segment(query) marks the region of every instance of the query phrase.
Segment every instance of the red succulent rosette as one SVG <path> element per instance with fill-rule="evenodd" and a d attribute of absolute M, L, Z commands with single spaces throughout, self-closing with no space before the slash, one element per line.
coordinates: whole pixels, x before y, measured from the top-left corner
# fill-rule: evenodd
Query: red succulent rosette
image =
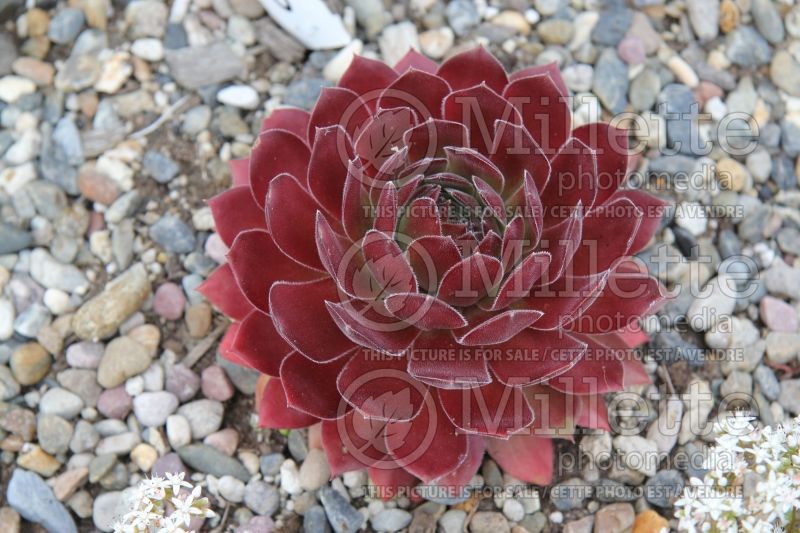
<path fill-rule="evenodd" d="M 623 187 L 628 171 L 627 133 L 605 124 L 591 124 L 572 130 L 567 88 L 554 64 L 527 68 L 508 76 L 500 62 L 480 47 L 437 64 L 412 51 L 395 67 L 357 56 L 337 87 L 323 89 L 314 110 L 278 109 L 267 118 L 249 160 L 232 161 L 234 187 L 209 201 L 219 234 L 229 248 L 228 263 L 217 269 L 200 289 L 232 322 L 220 347 L 223 356 L 270 376 L 257 397 L 263 427 L 298 428 L 321 423 L 321 441 L 334 475 L 366 466 L 374 483 L 389 488 L 423 483 L 463 487 L 475 473 L 486 450 L 505 471 L 524 481 L 547 485 L 553 475 L 553 437 L 571 438 L 575 426 L 608 427 L 602 395 L 648 379 L 630 349 L 647 338 L 630 327 L 662 300 L 661 286 L 630 255 L 643 248 L 660 225 L 662 202 L 649 194 Z"/>

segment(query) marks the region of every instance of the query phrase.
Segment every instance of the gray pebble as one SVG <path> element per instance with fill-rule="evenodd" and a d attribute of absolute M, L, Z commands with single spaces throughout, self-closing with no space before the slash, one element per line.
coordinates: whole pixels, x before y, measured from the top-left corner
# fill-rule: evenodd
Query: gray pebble
<path fill-rule="evenodd" d="M 244 495 L 244 502 L 246 506 L 256 514 L 270 516 L 274 514 L 278 509 L 280 505 L 280 495 L 278 489 L 262 481 L 254 480 L 246 485 Z"/>
<path fill-rule="evenodd" d="M 767 42 L 756 30 L 749 26 L 740 26 L 729 33 L 726 38 L 726 53 L 728 57 L 733 63 L 746 68 L 753 68 L 765 64 L 770 60 L 772 53 Z"/>
<path fill-rule="evenodd" d="M 340 493 L 328 486 L 324 486 L 319 491 L 319 498 L 325 509 L 326 514 L 331 525 L 336 533 L 354 533 L 362 527 L 364 520 L 364 516 L 351 505 Z"/>
<path fill-rule="evenodd" d="M 191 444 L 178 449 L 177 452 L 182 460 L 190 467 L 201 472 L 213 475 L 217 477 L 228 475 L 232 476 L 242 481 L 248 481 L 250 477 L 249 472 L 240 462 L 210 446 L 202 444 Z"/>
<path fill-rule="evenodd" d="M 645 498 L 652 504 L 664 508 L 671 508 L 673 504 L 680 496 L 684 487 L 684 482 L 682 474 L 676 470 L 662 470 L 657 473 L 646 482 L 644 490 Z"/>
<path fill-rule="evenodd" d="M 6 498 L 9 504 L 25 519 L 40 524 L 51 533 L 78 533 L 74 520 L 66 509 L 56 498 L 52 490 L 37 474 L 17 467 L 13 472 L 7 489 Z"/>
<path fill-rule="evenodd" d="M 172 215 L 165 215 L 150 228 L 150 237 L 168 252 L 175 253 L 188 253 L 194 249 L 196 240 L 193 230 L 185 223 L 178 218 Z"/>
<path fill-rule="evenodd" d="M 70 43 L 75 40 L 83 26 L 85 19 L 83 11 L 77 8 L 64 8 L 51 20 L 48 29 L 48 36 L 50 40 L 57 44 L 65 44 Z"/>
<path fill-rule="evenodd" d="M 162 184 L 170 182 L 180 171 L 180 167 L 168 156 L 156 151 L 150 150 L 145 153 L 142 161 L 144 169 L 154 180 Z"/>
<path fill-rule="evenodd" d="M 593 87 L 593 91 L 598 97 L 603 106 L 614 114 L 622 113 L 627 103 L 626 97 L 628 90 L 628 80 L 627 67 L 617 55 L 614 49 L 609 48 L 603 51 L 595 66 L 595 73 Z"/>

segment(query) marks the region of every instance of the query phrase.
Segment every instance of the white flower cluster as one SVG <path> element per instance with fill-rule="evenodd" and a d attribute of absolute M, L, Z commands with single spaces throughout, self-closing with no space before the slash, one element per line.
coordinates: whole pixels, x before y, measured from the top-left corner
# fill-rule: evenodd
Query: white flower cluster
<path fill-rule="evenodd" d="M 715 427 L 717 434 L 717 446 L 710 449 L 704 466 L 709 470 L 702 481 L 694 477 L 680 499 L 674 504 L 679 508 L 676 514 L 680 521 L 679 529 L 686 532 L 735 533 L 741 532 L 770 533 L 777 531 L 800 532 L 800 416 L 784 426 L 756 429 L 751 423 L 755 418 L 738 413 Z M 755 490 L 744 490 L 745 481 Z"/>
<path fill-rule="evenodd" d="M 216 516 L 211 509 L 207 498 L 200 498 L 201 486 L 195 487 L 184 479 L 184 473 L 173 474 L 167 473 L 165 478 L 157 477 L 147 478 L 141 481 L 132 494 L 130 500 L 130 510 L 114 526 L 114 533 L 186 533 L 192 519 L 196 517 L 206 518 Z"/>

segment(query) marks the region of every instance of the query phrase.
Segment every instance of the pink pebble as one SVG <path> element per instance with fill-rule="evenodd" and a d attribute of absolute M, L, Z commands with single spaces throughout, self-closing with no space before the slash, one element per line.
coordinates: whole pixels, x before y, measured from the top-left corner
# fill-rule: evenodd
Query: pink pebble
<path fill-rule="evenodd" d="M 226 255 L 228 251 L 228 248 L 217 233 L 212 233 L 205 242 L 205 253 L 213 260 L 219 264 L 226 263 Z"/>
<path fill-rule="evenodd" d="M 762 322 L 772 331 L 793 333 L 797 331 L 798 327 L 798 318 L 797 313 L 793 307 L 784 301 L 771 296 L 765 296 L 760 303 L 760 314 Z"/>
<path fill-rule="evenodd" d="M 174 283 L 168 282 L 161 285 L 156 291 L 153 303 L 154 311 L 160 316 L 168 320 L 177 320 L 182 316 L 186 301 L 181 287 Z"/>
<path fill-rule="evenodd" d="M 233 387 L 224 370 L 219 365 L 212 365 L 203 370 L 201 377 L 201 386 L 203 394 L 206 398 L 219 401 L 225 401 L 231 398 L 235 392 Z"/>
<path fill-rule="evenodd" d="M 125 390 L 123 385 L 103 391 L 100 395 L 97 402 L 97 410 L 107 418 L 123 419 L 129 414 L 132 408 L 132 400 Z"/>
<path fill-rule="evenodd" d="M 627 64 L 635 65 L 643 63 L 646 58 L 646 51 L 643 42 L 638 37 L 630 36 L 623 39 L 618 45 L 618 54 Z"/>
<path fill-rule="evenodd" d="M 203 441 L 204 444 L 208 445 L 229 456 L 232 456 L 236 451 L 239 441 L 239 436 L 237 431 L 231 428 L 227 428 L 211 434 L 206 437 Z"/>

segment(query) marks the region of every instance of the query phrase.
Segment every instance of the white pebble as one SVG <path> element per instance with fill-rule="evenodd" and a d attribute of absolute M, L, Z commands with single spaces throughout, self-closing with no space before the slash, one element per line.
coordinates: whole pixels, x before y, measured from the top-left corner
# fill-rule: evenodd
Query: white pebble
<path fill-rule="evenodd" d="M 247 85 L 231 85 L 220 90 L 217 94 L 217 99 L 220 103 L 243 109 L 256 109 L 260 102 L 260 98 L 257 92 L 251 87 Z"/>

